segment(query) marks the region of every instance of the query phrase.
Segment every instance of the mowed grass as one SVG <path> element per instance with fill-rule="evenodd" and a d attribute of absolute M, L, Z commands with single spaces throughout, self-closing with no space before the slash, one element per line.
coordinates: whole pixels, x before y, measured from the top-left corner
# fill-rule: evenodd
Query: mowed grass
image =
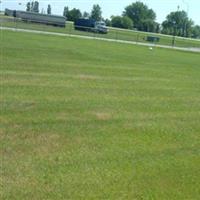
<path fill-rule="evenodd" d="M 200 189 L 199 179 L 200 175 L 200 139 L 200 54 L 155 48 L 151 51 L 146 47 L 91 40 L 29 34 L 16 32 L 2 31 L 1 36 L 0 78 L 1 90 L 0 102 L 1 116 L 0 142 L 1 150 L 1 199 L 5 200 L 56 199 L 104 199 L 123 200 L 176 199 L 199 199 Z"/>
<path fill-rule="evenodd" d="M 109 28 L 109 30 L 108 34 L 102 34 L 90 32 L 82 31 L 75 30 L 74 27 L 73 23 L 67 21 L 66 23 L 66 27 L 64 28 L 35 23 L 28 22 L 24 22 L 19 19 L 17 19 L 10 17 L 5 16 L 1 16 L 0 21 L 0 26 L 6 27 L 17 28 L 36 30 L 51 32 L 55 32 L 69 34 L 77 35 L 94 37 L 103 38 L 109 39 L 120 40 L 135 42 L 149 43 L 153 45 L 163 45 L 172 46 L 172 45 L 174 38 L 173 36 L 168 36 L 154 33 L 146 32 L 140 32 L 123 29 L 115 29 Z M 177 47 L 196 48 L 200 48 L 200 40 L 196 39 L 191 40 L 190 38 L 185 38 L 175 37 L 175 41 L 174 45 Z M 153 43 L 146 40 L 148 36 L 152 36 L 159 37 L 160 41 L 154 44 Z"/>

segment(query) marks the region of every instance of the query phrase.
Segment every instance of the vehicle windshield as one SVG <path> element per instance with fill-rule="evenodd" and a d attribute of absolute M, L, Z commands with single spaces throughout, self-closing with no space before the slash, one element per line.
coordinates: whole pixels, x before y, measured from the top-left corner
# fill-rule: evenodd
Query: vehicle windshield
<path fill-rule="evenodd" d="M 97 25 L 105 26 L 106 24 L 103 22 L 97 22 Z"/>

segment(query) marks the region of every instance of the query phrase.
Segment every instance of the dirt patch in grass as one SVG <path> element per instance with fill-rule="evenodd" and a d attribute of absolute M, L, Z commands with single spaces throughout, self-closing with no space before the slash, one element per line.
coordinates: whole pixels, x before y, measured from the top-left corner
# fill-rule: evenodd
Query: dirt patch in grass
<path fill-rule="evenodd" d="M 73 121 L 86 122 L 88 120 L 87 117 L 82 117 L 84 116 L 79 113 L 74 114 L 67 112 L 61 112 L 57 114 L 56 119 L 57 120 L 65 122 L 66 121 Z"/>
<path fill-rule="evenodd" d="M 80 78 L 78 79 L 85 80 L 96 80 L 100 78 L 98 76 L 88 75 L 82 74 L 78 76 Z"/>
<path fill-rule="evenodd" d="M 96 112 L 95 115 L 96 119 L 99 120 L 106 121 L 111 119 L 112 118 L 112 114 L 111 113 L 103 112 Z"/>

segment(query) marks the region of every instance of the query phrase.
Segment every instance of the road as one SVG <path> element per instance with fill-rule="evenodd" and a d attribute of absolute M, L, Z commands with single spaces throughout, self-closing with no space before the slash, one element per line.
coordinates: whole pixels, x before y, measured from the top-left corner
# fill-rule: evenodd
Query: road
<path fill-rule="evenodd" d="M 131 44 L 144 46 L 151 47 L 157 47 L 161 48 L 174 49 L 183 51 L 198 52 L 200 53 L 200 48 L 192 48 L 174 47 L 165 45 L 161 45 L 155 44 L 157 45 L 144 43 L 139 42 L 127 41 L 123 40 L 119 40 L 103 38 L 94 37 L 86 36 L 77 35 L 61 33 L 53 32 L 40 31 L 36 30 L 24 29 L 13 28 L 5 27 L 0 27 L 0 30 L 7 30 L 21 32 L 33 33 L 38 34 L 53 35 L 65 37 L 81 38 L 85 39 L 96 40 L 106 41 L 110 42 L 114 42 L 126 44 Z"/>

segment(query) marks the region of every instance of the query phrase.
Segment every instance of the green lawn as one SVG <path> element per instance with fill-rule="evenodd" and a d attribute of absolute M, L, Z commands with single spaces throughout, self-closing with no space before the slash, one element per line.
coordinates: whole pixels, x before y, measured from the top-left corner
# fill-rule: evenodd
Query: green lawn
<path fill-rule="evenodd" d="M 0 121 L 1 184 L 0 195 L 2 200 L 56 200 L 65 199 L 80 200 L 106 199 L 113 200 L 161 200 L 188 199 L 195 200 L 199 199 L 200 189 L 200 150 L 200 54 L 155 48 L 152 52 L 146 47 L 83 39 L 40 35 L 25 33 L 1 31 L 0 80 L 1 88 L 0 105 L 1 112 Z"/>
<path fill-rule="evenodd" d="M 156 44 L 172 46 L 173 36 L 157 35 L 153 33 L 138 32 L 125 30 L 117 30 L 109 29 L 109 33 L 107 34 L 98 34 L 90 32 L 79 31 L 75 30 L 73 24 L 69 22 L 66 23 L 66 28 L 61 28 L 53 26 L 49 26 L 40 24 L 27 22 L 23 22 L 20 20 L 5 16 L 1 16 L 0 25 L 2 26 L 9 27 L 13 27 L 26 29 L 41 30 L 41 31 L 56 32 L 69 34 L 80 35 L 96 37 L 112 39 L 130 41 L 135 42 L 150 43 L 146 41 L 147 36 L 156 36 L 160 37 L 160 42 L 156 43 Z M 200 48 L 200 40 L 192 40 L 185 38 L 180 38 L 176 37 L 175 40 L 175 46 L 180 47 L 191 47 Z"/>

